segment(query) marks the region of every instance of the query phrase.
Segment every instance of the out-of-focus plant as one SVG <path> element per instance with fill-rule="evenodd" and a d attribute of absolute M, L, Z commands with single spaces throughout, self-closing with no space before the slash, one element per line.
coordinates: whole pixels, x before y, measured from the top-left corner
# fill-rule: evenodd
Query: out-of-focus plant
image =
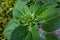
<path fill-rule="evenodd" d="M 34 1 L 28 0 L 18 0 L 14 7 L 13 16 L 13 17 L 8 23 L 6 29 L 5 28 L 3 35 L 4 33 L 4 35 L 8 40 L 60 40 L 57 36 L 52 33 L 54 31 L 60 28 L 60 8 L 57 7 L 58 3 L 57 5 L 57 0 L 32 0 Z M 45 32 L 46 31 L 45 35 L 41 36 L 38 30 L 38 24 L 37 26 L 38 23 L 42 24 L 42 28 Z M 58 2 L 59 2 L 59 1 L 58 0 Z M 41 38 L 42 38 L 43 39 L 41 39 Z"/>

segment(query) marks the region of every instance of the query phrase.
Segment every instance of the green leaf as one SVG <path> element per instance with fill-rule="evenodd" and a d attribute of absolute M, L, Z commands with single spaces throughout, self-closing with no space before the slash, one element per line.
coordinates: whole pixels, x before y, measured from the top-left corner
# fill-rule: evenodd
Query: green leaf
<path fill-rule="evenodd" d="M 40 7 L 38 5 L 34 4 L 30 6 L 30 9 L 32 13 L 36 13 L 34 12 Z"/>
<path fill-rule="evenodd" d="M 39 33 L 37 25 L 36 27 L 35 25 L 32 29 L 31 33 L 32 33 L 33 40 L 40 40 L 40 36 Z"/>
<path fill-rule="evenodd" d="M 15 20 L 17 19 L 12 19 L 8 24 L 6 29 L 5 29 L 3 34 L 4 34 L 5 37 L 9 40 L 25 40 L 25 38 L 28 32 L 27 27 L 19 26 L 20 25 L 19 21 Z"/>
<path fill-rule="evenodd" d="M 40 18 L 44 16 L 45 17 L 46 15 L 45 14 L 47 14 L 46 12 L 50 13 L 49 12 L 51 11 L 54 10 L 53 8 L 55 8 L 57 5 L 55 2 L 54 4 L 43 4 L 44 5 L 38 6 L 37 8 L 35 8 L 36 9 L 35 14 L 38 18 Z M 49 11 L 49 10 L 51 10 Z M 49 11 L 49 12 L 48 11 Z"/>
<path fill-rule="evenodd" d="M 19 21 L 15 20 L 17 19 L 13 19 L 9 21 L 6 28 L 3 33 L 5 37 L 9 40 L 10 40 L 12 32 L 13 32 L 13 30 L 19 26 Z"/>
<path fill-rule="evenodd" d="M 57 36 L 53 34 L 49 33 L 47 33 L 46 36 L 46 40 L 58 40 Z"/>
<path fill-rule="evenodd" d="M 20 26 L 15 29 L 14 30 L 11 35 L 10 37 L 12 38 L 9 40 L 25 40 L 26 36 L 28 33 L 27 27 L 25 26 Z"/>
<path fill-rule="evenodd" d="M 46 15 L 43 19 L 45 20 L 45 24 L 44 22 L 42 27 L 45 31 L 50 32 L 54 31 L 60 28 L 60 24 L 59 26 L 60 22 L 60 12 L 59 11 L 60 9 L 56 9 L 56 10 L 51 12 L 47 14 Z M 47 16 L 47 17 L 46 18 L 46 16 Z"/>
<path fill-rule="evenodd" d="M 40 40 L 40 35 L 39 34 L 37 26 L 34 26 L 30 28 L 30 31 L 29 32 L 30 34 L 27 35 L 26 37 L 26 40 Z M 29 39 L 29 37 L 31 38 Z M 31 36 L 31 37 L 30 36 Z"/>
<path fill-rule="evenodd" d="M 15 4 L 13 13 L 13 17 L 17 18 L 15 19 L 20 19 L 25 17 L 25 18 L 30 15 L 31 15 L 31 12 L 28 7 L 25 3 L 26 2 L 30 2 L 26 0 L 27 1 L 22 0 L 20 1 L 19 1 Z"/>
<path fill-rule="evenodd" d="M 28 32 L 27 37 L 26 35 L 25 40 L 33 40 L 33 38 L 31 32 Z"/>
<path fill-rule="evenodd" d="M 37 7 L 38 8 L 34 8 L 36 9 L 35 14 L 37 16 L 38 16 L 43 12 L 48 9 L 48 8 L 50 5 L 50 3 L 47 7 L 47 3 L 46 5 L 42 5 Z"/>
<path fill-rule="evenodd" d="M 59 19 L 60 21 L 60 17 L 57 18 L 53 19 L 54 20 L 47 21 L 47 22 L 43 24 L 43 29 L 48 32 L 54 31 L 60 28 L 60 24 L 59 26 L 60 22 Z"/>
<path fill-rule="evenodd" d="M 45 4 L 49 4 L 50 2 L 50 4 L 58 2 L 55 0 L 40 0 Z"/>
<path fill-rule="evenodd" d="M 59 2 L 60 2 L 60 0 L 56 0 Z"/>
<path fill-rule="evenodd" d="M 49 12 L 56 9 L 54 9 L 57 5 L 57 3 L 52 3 L 54 4 L 48 3 L 50 4 L 45 4 L 40 6 L 40 9 L 41 13 L 40 17 L 46 15 L 44 14 L 48 14 L 45 12 Z M 41 12 L 41 10 L 42 10 L 42 11 Z"/>
<path fill-rule="evenodd" d="M 57 6 L 54 4 L 52 4 L 48 6 L 47 4 L 48 8 L 43 11 L 38 17 L 39 18 L 43 20 L 40 20 L 43 24 L 42 28 L 46 31 L 49 32 L 57 30 L 59 27 L 60 29 L 59 25 L 60 21 L 58 20 L 60 20 L 59 16 L 60 18 L 60 13 L 57 12 L 57 9 L 59 12 L 60 7 L 59 9 L 54 8 Z"/>

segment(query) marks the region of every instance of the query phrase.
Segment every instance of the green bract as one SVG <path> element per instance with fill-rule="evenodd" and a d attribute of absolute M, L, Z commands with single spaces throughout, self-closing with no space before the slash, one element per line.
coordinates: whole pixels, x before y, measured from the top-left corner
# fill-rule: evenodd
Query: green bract
<path fill-rule="evenodd" d="M 48 32 L 51 32 L 56 30 L 60 28 L 60 8 L 54 8 L 58 5 L 57 4 L 56 0 L 51 1 L 53 0 L 49 0 L 49 3 L 48 0 L 47 1 L 46 3 L 46 0 L 40 0 L 45 4 L 39 5 L 38 4 L 39 0 L 33 0 L 33 3 L 32 4 L 28 6 L 28 2 L 29 4 L 30 0 L 18 0 L 14 7 L 13 15 L 13 19 L 9 22 L 8 23 L 6 29 L 5 29 L 3 34 L 4 34 L 5 37 L 9 40 L 41 40 L 39 39 L 43 40 L 50 40 L 48 39 L 53 40 L 58 40 L 57 36 L 56 38 L 55 35 L 51 34 L 48 34 Z M 42 23 L 43 25 L 42 24 L 42 29 L 47 32 L 46 37 L 45 35 L 43 39 L 41 39 L 41 38 L 40 34 L 38 30 L 38 24 L 37 26 L 38 22 Z M 52 35 L 53 37 L 50 39 L 50 38 Z M 46 39 L 44 39 L 44 38 L 45 38 Z"/>

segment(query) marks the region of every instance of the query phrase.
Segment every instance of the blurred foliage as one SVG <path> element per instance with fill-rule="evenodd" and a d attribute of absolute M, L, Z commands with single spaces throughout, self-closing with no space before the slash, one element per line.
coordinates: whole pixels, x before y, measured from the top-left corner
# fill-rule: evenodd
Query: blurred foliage
<path fill-rule="evenodd" d="M 7 22 L 11 19 L 12 19 L 13 16 L 12 15 L 13 8 L 16 1 L 17 0 L 0 0 L 0 40 L 7 40 L 3 37 L 3 33 L 2 35 L 4 29 L 6 26 Z M 58 3 L 57 7 L 60 7 L 60 3 L 58 2 L 56 3 Z M 58 1 L 59 1 L 60 0 L 58 0 Z"/>
<path fill-rule="evenodd" d="M 2 34 L 5 27 L 8 21 L 13 17 L 12 14 L 13 9 L 14 5 L 14 2 L 15 4 L 16 0 L 0 0 L 0 40 L 4 40 L 6 39 L 2 36 L 4 35 Z"/>

